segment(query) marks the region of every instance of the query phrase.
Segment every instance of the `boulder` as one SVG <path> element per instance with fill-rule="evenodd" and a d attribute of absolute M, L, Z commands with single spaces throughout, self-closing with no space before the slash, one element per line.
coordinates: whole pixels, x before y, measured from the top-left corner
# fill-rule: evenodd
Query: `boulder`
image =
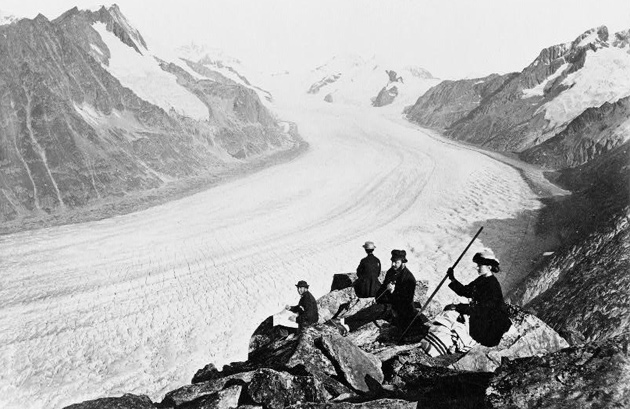
<path fill-rule="evenodd" d="M 330 396 L 321 383 L 314 376 L 297 376 L 284 372 L 280 372 L 267 368 L 263 368 L 258 370 L 254 373 L 253 378 L 247 389 L 249 397 L 257 404 L 262 404 L 264 407 L 274 409 L 285 408 L 293 404 L 304 402 L 311 402 L 320 403 L 329 400 Z"/>
<path fill-rule="evenodd" d="M 201 398 L 216 394 L 226 388 L 226 385 L 238 386 L 251 382 L 254 371 L 231 375 L 216 379 L 212 379 L 207 381 L 184 386 L 172 391 L 168 392 L 165 396 L 160 405 L 164 407 L 178 407 L 187 403 L 195 401 Z"/>
<path fill-rule="evenodd" d="M 298 338 L 297 346 L 293 352 L 289 357 L 285 365 L 289 368 L 294 368 L 300 365 L 304 367 L 307 372 L 311 374 L 323 374 L 331 376 L 337 375 L 334 365 L 324 354 L 321 349 L 317 347 L 321 342 L 321 333 L 313 328 L 307 328 Z"/>
<path fill-rule="evenodd" d="M 357 273 L 339 273 L 333 275 L 333 279 L 330 292 L 347 288 L 352 287 L 354 282 L 357 278 Z"/>
<path fill-rule="evenodd" d="M 290 406 L 291 409 L 382 409 L 413 409 L 417 407 L 417 402 L 411 402 L 400 399 L 379 399 L 377 400 L 359 403 L 339 402 L 329 402 L 321 404 L 313 403 L 303 403 Z"/>
<path fill-rule="evenodd" d="M 568 407 L 583 408 L 630 408 L 630 333 L 626 333 L 606 340 L 567 348 L 547 355 L 509 360 L 505 360 L 494 375 L 486 392 L 488 403 L 495 408 L 564 408 Z"/>
<path fill-rule="evenodd" d="M 218 370 L 214 364 L 210 363 L 203 368 L 197 371 L 193 377 L 191 382 L 194 383 L 204 382 L 205 381 L 218 378 L 220 374 Z"/>
<path fill-rule="evenodd" d="M 518 307 L 509 305 L 509 311 L 512 324 L 510 330 L 503 337 L 500 343 L 494 347 L 487 347 L 480 345 L 475 346 L 461 359 L 453 364 L 452 368 L 465 371 L 493 372 L 501 363 L 502 358 L 512 358 L 525 357 L 555 352 L 569 345 L 558 333 L 535 316 L 522 310 Z"/>
<path fill-rule="evenodd" d="M 355 293 L 353 287 L 347 287 L 339 290 L 332 291 L 317 300 L 319 316 L 319 323 L 325 322 L 337 314 L 337 318 L 348 317 L 364 311 L 376 303 L 374 298 L 358 298 Z M 414 301 L 418 307 L 423 305 L 427 298 L 428 281 L 417 281 L 414 297 Z M 427 313 L 436 310 L 436 304 L 432 303 Z M 377 311 L 370 311 L 369 314 Z M 437 310 L 441 311 L 441 306 Z M 381 313 L 383 311 L 378 309 Z"/>
<path fill-rule="evenodd" d="M 155 409 L 155 406 L 147 396 L 143 395 L 124 394 L 122 397 L 114 397 L 102 398 L 83 402 L 78 404 L 74 404 L 66 407 L 63 409 L 122 409 L 120 408 L 129 409 Z"/>
<path fill-rule="evenodd" d="M 191 402 L 185 406 L 185 409 L 226 409 L 239 407 L 238 403 L 240 398 L 242 387 L 241 385 L 234 385 L 209 395 L 203 396 Z"/>
<path fill-rule="evenodd" d="M 337 336 L 326 335 L 322 337 L 322 343 L 325 350 L 337 366 L 343 377 L 354 389 L 364 392 L 368 392 L 382 383 L 383 377 L 380 360 L 372 355 L 365 352 L 343 337 Z"/>

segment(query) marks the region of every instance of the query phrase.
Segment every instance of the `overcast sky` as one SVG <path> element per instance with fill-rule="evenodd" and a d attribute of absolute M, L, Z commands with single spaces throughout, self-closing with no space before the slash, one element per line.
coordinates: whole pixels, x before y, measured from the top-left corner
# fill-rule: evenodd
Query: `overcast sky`
<path fill-rule="evenodd" d="M 570 41 L 589 28 L 606 25 L 611 33 L 630 29 L 630 0 L 603 0 L 591 1 L 569 0 L 362 0 L 152 0 L 117 0 L 121 10 L 151 45 L 171 48 L 191 42 L 225 50 L 229 54 L 268 69 L 293 69 L 299 67 L 315 67 L 337 54 L 354 53 L 367 57 L 375 55 L 396 63 L 419 65 L 441 79 L 459 78 L 523 70 L 544 47 Z M 1 11 L 32 18 L 39 12 L 52 19 L 71 7 L 92 8 L 113 3 L 75 0 L 1 0 Z"/>

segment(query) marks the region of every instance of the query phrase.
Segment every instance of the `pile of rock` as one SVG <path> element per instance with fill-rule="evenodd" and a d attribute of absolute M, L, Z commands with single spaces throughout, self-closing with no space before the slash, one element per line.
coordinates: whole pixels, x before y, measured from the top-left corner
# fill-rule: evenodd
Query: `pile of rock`
<path fill-rule="evenodd" d="M 556 403 L 579 399 L 581 407 L 607 407 L 630 402 L 628 359 L 628 336 L 600 345 L 569 346 L 556 332 L 534 316 L 516 307 L 509 307 L 513 326 L 498 346 L 491 348 L 476 346 L 466 354 L 455 354 L 431 358 L 420 347 L 421 331 L 413 331 L 400 343 L 400 330 L 389 323 L 390 316 L 386 308 L 373 303 L 373 299 L 355 299 L 352 287 L 333 290 L 318 301 L 322 317 L 318 324 L 297 335 L 291 335 L 272 325 L 271 317 L 262 323 L 251 338 L 248 361 L 231 363 L 219 370 L 210 364 L 196 373 L 191 384 L 167 393 L 161 403 L 153 403 L 147 397 L 128 395 L 118 398 L 99 399 L 68 407 L 74 409 L 103 408 L 158 408 L 187 409 L 216 408 L 404 408 L 421 407 L 438 408 L 547 407 L 540 399 L 547 399 Z M 343 337 L 329 319 L 340 307 L 343 312 L 338 315 L 353 323 L 347 336 Z M 420 282 L 416 300 L 423 303 L 426 293 L 426 285 Z M 593 405 L 599 399 L 609 406 Z M 421 318 L 416 326 L 423 327 Z"/>

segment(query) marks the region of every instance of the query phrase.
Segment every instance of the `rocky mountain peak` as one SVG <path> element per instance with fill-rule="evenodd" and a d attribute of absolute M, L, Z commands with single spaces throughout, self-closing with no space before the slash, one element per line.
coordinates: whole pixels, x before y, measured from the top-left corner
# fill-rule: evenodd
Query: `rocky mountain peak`
<path fill-rule="evenodd" d="M 572 48 L 588 47 L 592 45 L 599 48 L 604 43 L 608 42 L 609 34 L 607 26 L 599 26 L 601 27 L 591 29 L 586 31 L 575 39 L 572 43 Z"/>
<path fill-rule="evenodd" d="M 614 47 L 621 48 L 625 48 L 629 46 L 630 46 L 630 29 L 628 30 L 622 31 L 615 33 L 613 39 L 612 38 L 611 43 Z"/>
<path fill-rule="evenodd" d="M 8 13 L 5 11 L 0 9 L 0 25 L 10 24 L 16 22 L 19 18 L 13 15 Z"/>
<path fill-rule="evenodd" d="M 118 5 L 114 4 L 107 9 L 104 5 L 97 11 L 98 20 L 106 24 L 108 30 L 111 31 L 125 43 L 140 52 L 136 46 L 139 45 L 147 50 L 147 46 L 139 31 L 133 27 L 122 13 Z"/>

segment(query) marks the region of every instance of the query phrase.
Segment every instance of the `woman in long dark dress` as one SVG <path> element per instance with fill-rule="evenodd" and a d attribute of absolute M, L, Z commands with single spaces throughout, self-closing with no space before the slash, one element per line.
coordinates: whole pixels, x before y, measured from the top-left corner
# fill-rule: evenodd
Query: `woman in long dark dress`
<path fill-rule="evenodd" d="M 503 300 L 503 296 L 500 284 L 494 274 L 500 271 L 499 261 L 491 250 L 487 249 L 475 254 L 473 260 L 477 265 L 479 277 L 467 285 L 463 285 L 455 278 L 453 269 L 449 268 L 447 273 L 450 280 L 449 287 L 460 296 L 469 298 L 471 303 L 449 305 L 445 309 L 454 309 L 459 313 L 470 315 L 470 336 L 482 345 L 491 347 L 498 345 L 504 333 L 508 331 L 511 325 L 506 306 Z"/>
<path fill-rule="evenodd" d="M 375 296 L 381 284 L 378 279 L 381 272 L 381 264 L 379 259 L 373 255 L 375 247 L 374 243 L 368 240 L 363 246 L 367 255 L 366 257 L 362 259 L 357 269 L 357 276 L 358 278 L 354 284 L 355 292 L 358 298 L 376 297 Z"/>

